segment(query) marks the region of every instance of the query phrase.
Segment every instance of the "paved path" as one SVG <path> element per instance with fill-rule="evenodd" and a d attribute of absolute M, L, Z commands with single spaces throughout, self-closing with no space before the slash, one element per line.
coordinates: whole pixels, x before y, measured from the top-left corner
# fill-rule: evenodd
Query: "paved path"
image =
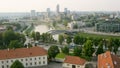
<path fill-rule="evenodd" d="M 32 68 L 62 68 L 62 63 L 51 62 L 51 64 L 50 62 L 47 66 L 35 67 L 29 67 Z"/>

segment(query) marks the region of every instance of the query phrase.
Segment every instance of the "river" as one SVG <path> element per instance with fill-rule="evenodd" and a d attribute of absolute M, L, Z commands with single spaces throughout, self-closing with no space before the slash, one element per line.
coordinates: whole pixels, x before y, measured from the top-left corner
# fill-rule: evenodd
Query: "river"
<path fill-rule="evenodd" d="M 53 29 L 49 28 L 45 25 L 37 25 L 39 26 L 35 26 L 35 30 L 33 31 L 38 32 L 40 32 L 40 34 L 48 32 L 49 31 Z M 56 40 L 58 40 L 58 35 L 53 35 L 53 38 Z"/>

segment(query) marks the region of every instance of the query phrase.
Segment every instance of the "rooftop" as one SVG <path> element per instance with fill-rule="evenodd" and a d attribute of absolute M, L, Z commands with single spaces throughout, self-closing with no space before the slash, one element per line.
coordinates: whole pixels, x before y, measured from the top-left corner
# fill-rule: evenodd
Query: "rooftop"
<path fill-rule="evenodd" d="M 111 51 L 106 51 L 105 53 L 98 55 L 98 68 L 120 68 L 120 58 L 115 55 L 116 54 L 109 52 Z"/>
<path fill-rule="evenodd" d="M 12 49 L 0 50 L 0 60 L 9 59 L 18 58 L 31 57 L 38 56 L 42 56 L 47 55 L 47 52 L 44 48 L 40 47 L 39 47 L 35 46 L 37 47 L 25 48 Z"/>
<path fill-rule="evenodd" d="M 66 56 L 64 63 L 67 63 L 79 65 L 84 65 L 86 61 L 86 60 L 83 59 L 79 57 L 75 56 Z"/>

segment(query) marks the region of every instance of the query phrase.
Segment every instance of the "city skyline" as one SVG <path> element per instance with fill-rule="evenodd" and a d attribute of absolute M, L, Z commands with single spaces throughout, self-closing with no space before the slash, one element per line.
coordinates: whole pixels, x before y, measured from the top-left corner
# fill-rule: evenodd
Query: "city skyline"
<path fill-rule="evenodd" d="M 120 7 L 118 7 L 120 3 L 120 1 L 118 0 L 113 0 L 115 1 L 111 0 L 89 0 L 91 1 L 85 0 L 69 0 L 71 1 L 63 0 L 49 0 L 51 1 L 45 0 L 0 0 L 0 12 L 29 12 L 31 10 L 35 10 L 40 12 L 45 11 L 46 11 L 47 8 L 49 8 L 53 11 L 56 11 L 56 5 L 59 4 L 60 6 L 60 11 L 64 11 L 64 8 L 67 8 L 72 11 L 120 11 Z"/>

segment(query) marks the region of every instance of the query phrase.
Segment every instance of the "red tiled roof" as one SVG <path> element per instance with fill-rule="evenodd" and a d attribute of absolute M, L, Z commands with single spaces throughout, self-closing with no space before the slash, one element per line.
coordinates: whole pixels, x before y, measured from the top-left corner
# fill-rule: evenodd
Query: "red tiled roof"
<path fill-rule="evenodd" d="M 41 47 L 32 47 L 30 48 L 23 48 L 13 49 L 7 50 L 9 49 L 4 50 L 0 50 L 0 60 L 7 59 L 20 58 L 29 57 L 40 56 L 47 55 L 47 51 Z"/>
<path fill-rule="evenodd" d="M 120 58 L 113 54 L 109 51 L 106 52 L 102 54 L 98 55 L 98 68 L 109 68 L 107 67 L 114 68 L 120 68 Z"/>
<path fill-rule="evenodd" d="M 67 63 L 79 65 L 84 65 L 86 61 L 86 60 L 83 59 L 79 57 L 75 56 L 66 56 L 65 61 L 64 59 L 64 63 Z"/>

